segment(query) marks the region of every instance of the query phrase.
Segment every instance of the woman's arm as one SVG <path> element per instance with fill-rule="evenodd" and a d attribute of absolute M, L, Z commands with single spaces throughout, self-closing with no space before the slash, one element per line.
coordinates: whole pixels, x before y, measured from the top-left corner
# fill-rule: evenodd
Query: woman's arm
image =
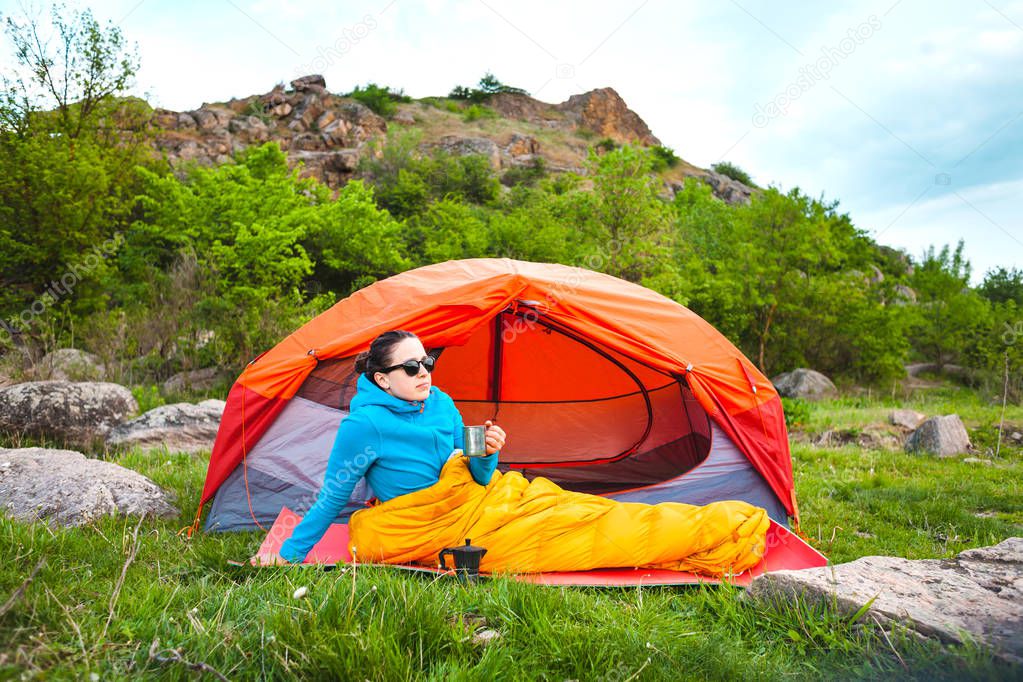
<path fill-rule="evenodd" d="M 338 430 L 328 463 L 323 483 L 316 501 L 293 531 L 292 536 L 281 545 L 280 555 L 289 562 L 300 563 L 309 551 L 323 536 L 331 524 L 347 503 L 355 486 L 377 458 L 380 446 L 379 433 L 373 424 L 349 419 L 343 421 Z"/>
<path fill-rule="evenodd" d="M 489 454 L 483 457 L 474 457 L 468 458 L 468 466 L 474 480 L 481 485 L 485 486 L 489 483 L 498 463 L 500 445 L 492 448 L 492 430 L 501 428 L 492 426 L 492 422 L 487 420 L 487 450 Z M 461 415 L 452 402 L 451 404 L 454 415 L 454 445 L 456 449 L 464 449 L 464 436 L 463 429 L 464 425 Z M 500 443 L 504 443 L 504 433 L 501 429 Z"/>

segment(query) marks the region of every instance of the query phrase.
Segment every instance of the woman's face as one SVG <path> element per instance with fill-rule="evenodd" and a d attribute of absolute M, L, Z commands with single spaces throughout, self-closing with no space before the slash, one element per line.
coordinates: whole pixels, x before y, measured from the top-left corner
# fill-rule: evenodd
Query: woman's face
<path fill-rule="evenodd" d="M 399 368 L 386 372 L 377 372 L 373 375 L 378 385 L 384 390 L 394 396 L 407 401 L 418 401 L 425 400 L 429 395 L 432 383 L 430 373 L 420 364 L 416 376 L 408 376 L 404 368 Z M 404 338 L 392 348 L 391 355 L 388 362 L 388 366 L 397 365 L 409 360 L 421 360 L 426 356 L 426 352 L 419 338 Z"/>

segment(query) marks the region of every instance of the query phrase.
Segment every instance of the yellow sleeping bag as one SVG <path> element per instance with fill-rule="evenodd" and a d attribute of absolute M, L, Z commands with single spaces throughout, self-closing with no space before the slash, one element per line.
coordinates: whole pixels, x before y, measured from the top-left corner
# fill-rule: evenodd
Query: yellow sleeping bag
<path fill-rule="evenodd" d="M 756 565 L 763 556 L 769 519 L 765 510 L 741 501 L 727 501 L 698 506 L 669 502 L 654 505 L 616 501 L 593 495 L 566 491 L 542 476 L 530 481 L 517 472 L 496 472 L 486 487 L 474 482 L 464 457 L 452 457 L 445 465 L 437 484 L 354 513 L 350 520 L 350 550 L 355 561 L 436 565 L 441 549 L 463 544 L 466 538 L 488 550 L 481 563 L 481 571 L 520 573 L 587 570 L 597 568 L 640 567 L 699 572 L 712 575 L 738 574 Z"/>

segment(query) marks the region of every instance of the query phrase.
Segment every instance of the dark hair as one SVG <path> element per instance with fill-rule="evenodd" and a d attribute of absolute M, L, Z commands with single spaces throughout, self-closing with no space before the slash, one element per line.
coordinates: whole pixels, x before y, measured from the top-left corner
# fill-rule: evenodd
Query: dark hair
<path fill-rule="evenodd" d="M 417 338 L 414 333 L 403 330 L 392 330 L 381 334 L 371 342 L 369 350 L 361 352 L 355 357 L 355 371 L 365 374 L 367 378 L 375 383 L 374 376 L 375 372 L 381 371 L 392 363 L 392 349 L 405 338 Z"/>

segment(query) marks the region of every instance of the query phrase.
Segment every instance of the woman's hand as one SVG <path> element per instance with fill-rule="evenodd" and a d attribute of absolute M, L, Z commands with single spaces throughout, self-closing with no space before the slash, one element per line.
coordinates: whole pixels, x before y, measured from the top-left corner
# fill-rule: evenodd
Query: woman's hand
<path fill-rule="evenodd" d="M 506 435 L 503 429 L 489 420 L 485 421 L 486 433 L 486 451 L 487 455 L 491 455 L 499 451 L 504 446 L 506 439 Z"/>
<path fill-rule="evenodd" d="M 254 566 L 267 566 L 290 565 L 292 564 L 275 552 L 268 554 L 258 554 L 251 557 L 249 563 Z"/>

